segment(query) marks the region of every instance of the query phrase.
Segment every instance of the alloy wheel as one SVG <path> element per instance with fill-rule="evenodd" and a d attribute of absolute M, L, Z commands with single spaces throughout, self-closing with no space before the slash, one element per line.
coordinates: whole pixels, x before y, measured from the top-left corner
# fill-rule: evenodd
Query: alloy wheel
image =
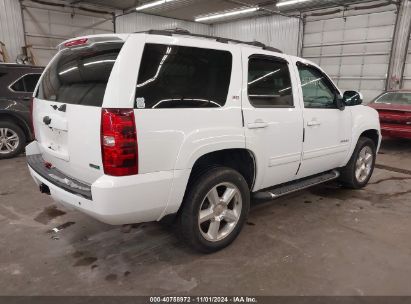
<path fill-rule="evenodd" d="M 368 146 L 364 146 L 361 150 L 359 154 L 356 162 L 355 175 L 358 182 L 363 183 L 370 175 L 372 170 L 373 162 L 373 154 L 372 149 Z"/>
<path fill-rule="evenodd" d="M 204 198 L 199 208 L 198 223 L 202 236 L 207 240 L 213 242 L 220 241 L 229 235 L 235 228 L 240 218 L 242 207 L 242 198 L 239 190 L 233 183 L 222 183 L 213 187 Z"/>
<path fill-rule="evenodd" d="M 0 128 L 0 154 L 8 154 L 13 152 L 18 148 L 19 144 L 19 139 L 18 135 L 14 130 L 7 128 Z"/>

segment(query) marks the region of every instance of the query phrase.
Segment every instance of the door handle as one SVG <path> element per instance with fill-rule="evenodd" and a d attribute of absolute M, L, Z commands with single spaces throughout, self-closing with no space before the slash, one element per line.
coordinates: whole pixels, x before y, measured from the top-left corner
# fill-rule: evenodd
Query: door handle
<path fill-rule="evenodd" d="M 312 120 L 312 121 L 307 122 L 307 126 L 317 126 L 321 125 L 321 122 L 320 122 L 316 120 Z"/>
<path fill-rule="evenodd" d="M 247 126 L 249 129 L 257 129 L 264 128 L 268 127 L 268 123 L 260 119 L 256 119 L 254 123 L 248 123 Z"/>

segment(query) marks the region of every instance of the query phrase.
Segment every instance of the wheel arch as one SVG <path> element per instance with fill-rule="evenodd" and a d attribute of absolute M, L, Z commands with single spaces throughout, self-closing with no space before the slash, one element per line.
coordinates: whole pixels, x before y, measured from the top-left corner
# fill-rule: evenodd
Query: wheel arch
<path fill-rule="evenodd" d="M 251 151 L 245 148 L 229 148 L 214 151 L 206 153 L 197 158 L 192 167 L 188 183 L 198 174 L 200 174 L 211 167 L 219 166 L 223 166 L 231 168 L 239 172 L 245 179 L 251 191 L 255 181 L 257 168 L 256 167 L 256 163 L 255 154 Z"/>
<path fill-rule="evenodd" d="M 251 192 L 255 181 L 258 168 L 257 169 L 255 154 L 247 148 L 225 148 L 225 149 L 221 149 L 209 151 L 198 156 L 194 161 L 191 168 L 186 170 L 176 170 L 182 173 L 175 177 L 175 178 L 167 207 L 160 219 L 166 222 L 173 221 L 182 208 L 185 194 L 190 186 L 196 179 L 200 175 L 211 168 L 219 166 L 228 167 L 238 171 L 245 179 Z"/>
<path fill-rule="evenodd" d="M 366 137 L 371 139 L 375 144 L 376 148 L 376 152 L 378 153 L 381 141 L 381 134 L 379 130 L 374 127 L 367 127 L 369 128 L 364 128 L 360 131 L 357 133 L 355 133 L 352 142 L 349 153 L 348 154 L 343 164 L 343 166 L 347 165 L 351 157 L 354 152 L 360 138 L 362 137 Z"/>
<path fill-rule="evenodd" d="M 14 113 L 9 112 L 5 111 L 0 111 L 0 121 L 8 121 L 16 123 L 22 130 L 23 131 L 25 136 L 26 136 L 26 141 L 30 141 L 31 137 L 32 139 L 32 134 L 30 130 L 30 128 L 26 121 L 22 118 Z"/>
<path fill-rule="evenodd" d="M 376 148 L 378 149 L 380 141 L 380 137 L 381 137 L 378 131 L 379 130 L 373 129 L 369 129 L 362 132 L 357 140 L 357 143 L 359 138 L 364 137 L 370 138 L 374 143 Z"/>

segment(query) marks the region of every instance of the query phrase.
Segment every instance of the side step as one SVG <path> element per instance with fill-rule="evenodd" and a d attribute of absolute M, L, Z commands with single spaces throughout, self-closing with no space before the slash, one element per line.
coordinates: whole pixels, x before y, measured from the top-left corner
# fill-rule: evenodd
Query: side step
<path fill-rule="evenodd" d="M 341 175 L 337 170 L 333 170 L 327 172 L 310 177 L 290 182 L 257 192 L 253 194 L 253 198 L 257 200 L 270 200 L 298 191 L 326 182 L 337 179 Z"/>

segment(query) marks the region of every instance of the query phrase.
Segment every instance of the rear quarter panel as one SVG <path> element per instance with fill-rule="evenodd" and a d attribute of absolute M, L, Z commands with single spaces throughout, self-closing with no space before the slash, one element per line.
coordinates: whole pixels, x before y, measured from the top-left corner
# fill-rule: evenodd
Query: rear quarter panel
<path fill-rule="evenodd" d="M 157 190 L 163 192 L 168 192 L 168 199 L 166 208 L 160 217 L 177 211 L 181 204 L 192 168 L 197 159 L 203 155 L 214 151 L 232 148 L 245 148 L 245 140 L 242 121 L 241 104 L 241 88 L 242 76 L 241 53 L 240 48 L 215 42 L 209 39 L 196 39 L 181 37 L 172 37 L 138 34 L 130 36 L 111 76 L 109 84 L 113 90 L 105 96 L 104 107 L 117 107 L 134 108 L 135 92 L 140 64 L 145 44 L 150 43 L 217 49 L 231 52 L 233 61 L 229 90 L 225 106 L 221 108 L 134 109 L 138 142 L 139 164 L 139 174 L 149 174 L 155 172 L 172 172 L 173 176 L 172 184 Z M 115 99 L 117 104 L 112 104 Z"/>
<path fill-rule="evenodd" d="M 139 68 L 145 43 L 153 43 L 217 49 L 231 51 L 233 58 L 232 75 L 226 105 L 222 108 L 198 108 L 192 109 L 188 108 L 172 109 L 134 109 L 138 141 L 139 163 L 139 173 L 143 174 L 153 172 L 190 169 L 199 157 L 209 152 L 229 148 L 245 148 L 245 141 L 242 126 L 241 103 L 240 95 L 241 89 L 241 57 L 239 48 L 214 42 L 209 39 L 196 39 L 181 37 L 173 37 L 138 34 L 130 36 L 112 73 L 109 83 L 110 89 L 104 100 L 104 107 L 123 107 L 127 108 L 134 107 L 135 90 L 137 82 Z"/>

